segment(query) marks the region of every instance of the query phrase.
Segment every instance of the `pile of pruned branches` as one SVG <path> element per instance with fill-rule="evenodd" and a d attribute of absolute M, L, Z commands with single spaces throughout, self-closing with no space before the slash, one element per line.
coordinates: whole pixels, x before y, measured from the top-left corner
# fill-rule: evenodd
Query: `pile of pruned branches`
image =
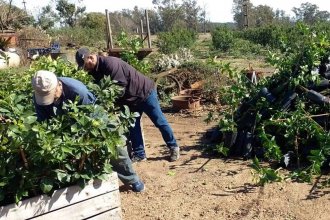
<path fill-rule="evenodd" d="M 271 181 L 278 181 L 284 178 L 276 168 L 283 167 L 295 170 L 288 175 L 295 180 L 311 181 L 314 175 L 320 175 L 324 167 L 329 167 L 330 155 L 330 135 L 329 131 L 330 111 L 330 66 L 329 62 L 330 50 L 329 33 L 301 25 L 292 34 L 289 41 L 282 40 L 283 49 L 276 53 L 271 53 L 268 60 L 278 70 L 271 76 L 263 79 L 256 85 L 250 82 L 243 73 L 236 72 L 233 76 L 236 82 L 222 91 L 222 96 L 228 107 L 226 110 L 220 112 L 219 130 L 220 128 L 219 143 L 214 150 L 226 156 L 238 156 L 247 159 L 253 158 L 253 166 L 256 176 L 261 184 Z M 276 169 L 261 166 L 258 160 L 269 161 Z M 282 39 L 290 38 L 285 35 Z M 210 115 L 210 119 L 215 115 Z"/>

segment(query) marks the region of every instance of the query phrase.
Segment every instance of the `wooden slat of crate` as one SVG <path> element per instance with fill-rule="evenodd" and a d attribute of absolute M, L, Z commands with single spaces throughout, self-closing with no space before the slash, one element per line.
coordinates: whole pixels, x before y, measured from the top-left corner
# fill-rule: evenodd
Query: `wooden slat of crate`
<path fill-rule="evenodd" d="M 109 177 L 107 181 L 102 181 L 96 180 L 89 184 L 83 189 L 78 186 L 73 186 L 55 191 L 52 195 L 52 197 L 48 197 L 47 195 L 43 195 L 25 200 L 19 203 L 18 205 L 12 204 L 2 207 L 0 207 L 0 219 L 12 220 L 25 219 L 30 218 L 52 211 L 59 209 L 72 204 L 103 194 L 113 191 L 118 190 L 119 187 L 117 173 L 113 172 Z"/>
<path fill-rule="evenodd" d="M 70 220 L 81 219 L 85 219 L 89 217 L 97 215 L 98 213 L 102 213 L 111 210 L 120 206 L 120 198 L 119 191 L 117 190 L 87 200 L 83 200 L 83 201 L 54 211 L 31 219 L 36 220 L 42 220 L 61 219 L 65 219 L 70 218 Z"/>
<path fill-rule="evenodd" d="M 86 218 L 89 220 L 121 220 L 122 218 L 121 208 L 117 208 L 110 210 L 101 214 L 94 216 L 90 218 Z"/>
<path fill-rule="evenodd" d="M 8 40 L 10 37 L 9 45 L 7 46 L 12 47 L 16 47 L 17 45 L 17 34 L 15 33 L 0 33 L 0 38 L 2 38 L 6 40 Z"/>

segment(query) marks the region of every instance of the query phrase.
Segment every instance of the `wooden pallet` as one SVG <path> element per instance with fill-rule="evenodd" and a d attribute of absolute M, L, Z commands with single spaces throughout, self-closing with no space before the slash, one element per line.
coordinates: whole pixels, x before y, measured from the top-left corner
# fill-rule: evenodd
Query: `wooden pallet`
<path fill-rule="evenodd" d="M 109 176 L 107 181 L 96 180 L 87 185 L 82 189 L 77 185 L 57 190 L 51 196 L 43 195 L 25 200 L 16 205 L 17 204 L 11 204 L 6 206 L 0 207 L 0 219 L 12 220 L 29 219 L 41 220 L 42 219 L 48 220 L 55 219 L 68 219 L 72 220 L 79 219 L 87 219 L 100 220 L 104 219 L 111 220 L 118 220 L 122 219 L 119 188 L 117 173 L 114 172 Z"/>

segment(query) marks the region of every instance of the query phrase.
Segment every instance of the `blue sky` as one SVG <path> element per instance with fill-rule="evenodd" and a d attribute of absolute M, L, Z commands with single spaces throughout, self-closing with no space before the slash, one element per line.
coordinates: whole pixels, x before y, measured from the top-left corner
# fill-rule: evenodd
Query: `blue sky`
<path fill-rule="evenodd" d="M 81 0 L 81 4 L 85 5 L 87 9 L 87 12 L 104 12 L 106 8 L 110 11 L 115 11 L 125 9 L 133 9 L 136 4 L 139 8 L 152 9 L 153 7 L 152 0 Z M 207 18 L 214 22 L 229 22 L 233 21 L 232 8 L 232 0 L 197 0 L 199 6 L 206 9 L 207 13 Z M 319 10 L 325 10 L 330 11 L 330 5 L 329 0 L 251 0 L 252 4 L 256 6 L 259 5 L 267 5 L 275 9 L 285 10 L 287 14 L 291 16 L 293 15 L 291 11 L 293 7 L 299 7 L 303 3 L 308 2 L 317 5 L 319 8 Z M 23 8 L 23 1 L 27 2 L 26 5 L 28 11 L 34 14 L 38 12 L 41 8 L 41 7 L 46 5 L 52 0 L 14 0 L 13 3 L 19 7 Z M 69 0 L 69 2 L 78 2 L 78 0 Z"/>

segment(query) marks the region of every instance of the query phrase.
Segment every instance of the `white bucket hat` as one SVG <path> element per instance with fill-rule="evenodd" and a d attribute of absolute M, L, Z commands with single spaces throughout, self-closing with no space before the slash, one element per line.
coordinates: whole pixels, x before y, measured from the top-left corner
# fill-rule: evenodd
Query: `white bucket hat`
<path fill-rule="evenodd" d="M 37 104 L 40 105 L 49 105 L 53 103 L 58 83 L 58 80 L 55 74 L 52 72 L 44 70 L 41 70 L 36 72 L 32 79 L 32 84 L 35 94 L 35 99 Z"/>

